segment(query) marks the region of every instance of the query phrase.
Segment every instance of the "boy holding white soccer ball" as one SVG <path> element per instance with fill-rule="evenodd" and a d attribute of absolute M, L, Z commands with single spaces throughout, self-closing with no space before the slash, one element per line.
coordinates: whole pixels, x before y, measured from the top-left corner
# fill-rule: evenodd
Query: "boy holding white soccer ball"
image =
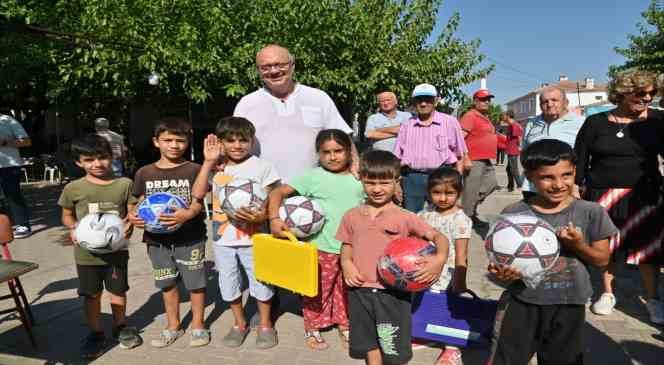
<path fill-rule="evenodd" d="M 592 293 L 587 265 L 601 267 L 609 262 L 609 239 L 617 230 L 605 210 L 597 203 L 578 200 L 573 197 L 576 158 L 570 146 L 557 140 L 541 140 L 530 145 L 522 154 L 521 161 L 528 179 L 537 189 L 536 196 L 511 205 L 503 210 L 502 214 L 532 214 L 554 226 L 561 250 L 556 263 L 535 288 L 527 287 L 521 280 L 521 273 L 509 266 L 490 264 L 488 269 L 498 280 L 511 282 L 499 301 L 489 362 L 494 365 L 527 365 L 535 352 L 540 365 L 557 364 L 582 364 L 584 351 L 583 330 L 585 319 L 585 305 Z"/>
<path fill-rule="evenodd" d="M 223 300 L 229 302 L 234 318 L 234 324 L 223 339 L 224 346 L 233 347 L 241 346 L 250 330 L 245 317 L 242 305 L 242 279 L 238 265 L 238 259 L 248 278 L 250 295 L 256 299 L 261 323 L 257 329 L 256 348 L 267 349 L 277 345 L 277 333 L 274 328 L 270 317 L 271 303 L 274 292 L 273 288 L 256 280 L 253 268 L 253 257 L 251 235 L 258 232 L 267 232 L 266 200 L 267 192 L 279 184 L 279 177 L 274 167 L 268 162 L 250 154 L 255 140 L 255 128 L 251 122 L 242 117 L 225 117 L 216 126 L 215 135 L 209 135 L 204 142 L 204 162 L 193 188 L 194 196 L 201 198 L 209 191 L 211 172 L 218 171 L 211 178 L 213 210 L 212 227 L 216 267 L 219 272 L 219 286 Z"/>
<path fill-rule="evenodd" d="M 126 293 L 129 289 L 128 284 L 127 267 L 129 255 L 126 248 L 103 254 L 88 251 L 79 245 L 76 230 L 78 222 L 90 214 L 113 213 L 124 219 L 127 214 L 128 204 L 134 204 L 136 200 L 131 194 L 132 180 L 123 177 L 115 178 L 111 169 L 112 154 L 111 148 L 107 140 L 95 134 L 90 134 L 73 141 L 71 148 L 75 163 L 85 171 L 86 175 L 66 185 L 57 203 L 62 209 L 62 222 L 70 231 L 70 236 L 75 245 L 74 253 L 79 283 L 78 294 L 85 298 L 86 319 L 91 331 L 82 342 L 81 356 L 88 359 L 98 358 L 104 351 L 106 344 L 104 330 L 100 320 L 102 290 L 105 288 L 109 293 L 113 317 L 112 336 L 118 340 L 122 348 L 132 348 L 138 346 L 142 341 L 136 329 L 126 326 Z M 123 234 L 127 239 L 131 234 L 133 226 L 126 222 Z"/>

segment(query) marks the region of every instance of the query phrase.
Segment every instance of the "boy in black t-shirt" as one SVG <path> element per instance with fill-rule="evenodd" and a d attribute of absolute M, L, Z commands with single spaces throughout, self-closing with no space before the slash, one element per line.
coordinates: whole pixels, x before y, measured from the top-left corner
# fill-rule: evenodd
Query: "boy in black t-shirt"
<path fill-rule="evenodd" d="M 204 326 L 204 317 L 206 278 L 204 263 L 205 255 L 206 229 L 201 201 L 192 198 L 191 190 L 201 165 L 185 160 L 183 156 L 188 148 L 191 126 L 187 121 L 177 118 L 164 118 L 157 123 L 153 139 L 154 146 L 158 148 L 161 156 L 159 160 L 138 170 L 135 176 L 133 194 L 137 198 L 142 199 L 156 192 L 168 192 L 179 196 L 189 204 L 189 208 L 177 210 L 174 214 L 162 214 L 159 219 L 164 226 L 182 225 L 178 229 L 168 233 L 158 234 L 145 231 L 143 240 L 148 246 L 148 252 L 152 265 L 156 287 L 162 290 L 167 322 L 167 328 L 162 331 L 159 337 L 151 342 L 153 347 L 162 348 L 170 345 L 185 332 L 180 328 L 179 297 L 176 280 L 181 279 L 190 296 L 192 317 L 190 347 L 206 346 L 210 341 L 210 333 Z M 128 218 L 139 228 L 145 225 L 132 208 Z"/>
<path fill-rule="evenodd" d="M 497 279 L 511 283 L 500 299 L 495 325 L 490 358 L 487 365 L 526 365 L 536 352 L 539 365 L 559 364 L 563 365 L 582 364 L 584 348 L 582 335 L 585 318 L 585 304 L 592 293 L 590 280 L 586 265 L 603 266 L 607 264 L 610 256 L 608 239 L 618 232 L 604 209 L 597 203 L 578 200 L 572 196 L 574 186 L 576 158 L 570 146 L 557 140 L 541 140 L 530 145 L 522 154 L 521 161 L 527 176 L 537 191 L 535 197 L 510 205 L 502 211 L 511 214 L 519 213 L 533 214 L 551 224 L 556 230 L 561 249 L 558 261 L 536 288 L 527 288 L 520 279 L 522 275 L 516 270 L 506 266 L 489 265 L 489 270 Z"/>

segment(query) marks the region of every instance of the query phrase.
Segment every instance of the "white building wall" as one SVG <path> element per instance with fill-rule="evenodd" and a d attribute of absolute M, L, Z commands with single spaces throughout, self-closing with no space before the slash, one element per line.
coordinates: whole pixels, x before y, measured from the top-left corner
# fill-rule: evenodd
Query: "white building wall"
<path fill-rule="evenodd" d="M 592 104 L 603 101 L 607 101 L 608 97 L 606 92 L 600 91 L 602 92 L 581 92 L 579 95 L 575 92 L 567 92 L 567 97 L 569 101 L 569 106 L 571 107 L 584 106 Z M 578 102 L 580 98 L 581 103 Z"/>

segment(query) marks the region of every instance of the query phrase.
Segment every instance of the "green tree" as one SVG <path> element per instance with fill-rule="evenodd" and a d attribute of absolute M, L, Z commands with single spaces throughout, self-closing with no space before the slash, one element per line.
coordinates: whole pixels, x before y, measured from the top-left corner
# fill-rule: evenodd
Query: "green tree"
<path fill-rule="evenodd" d="M 166 95 L 181 95 L 196 101 L 227 97 L 237 98 L 256 88 L 260 83 L 254 64 L 255 53 L 266 43 L 279 43 L 289 48 L 296 57 L 296 76 L 299 81 L 326 90 L 347 113 L 366 113 L 374 106 L 373 93 L 380 88 L 392 89 L 405 101 L 415 85 L 422 82 L 434 84 L 449 102 L 462 98 L 460 87 L 489 72 L 491 67 L 479 68 L 484 56 L 478 53 L 479 40 L 465 42 L 453 36 L 461 20 L 458 14 L 453 15 L 433 43 L 427 42 L 434 29 L 441 0 L 396 1 L 392 0 L 257 0 L 244 2 L 228 0 L 34 0 L 30 1 L 4 0 L 0 6 L 0 24 L 11 30 L 10 37 L 18 42 L 28 33 L 41 35 L 41 41 L 35 43 L 36 61 L 45 71 L 49 96 L 67 99 L 118 97 L 125 98 L 139 97 L 151 92 L 145 78 L 153 71 L 161 76 L 159 91 Z"/>
<path fill-rule="evenodd" d="M 651 4 L 642 14 L 644 22 L 638 24 L 639 34 L 629 36 L 630 44 L 625 48 L 616 47 L 615 51 L 626 58 L 626 62 L 624 65 L 611 67 L 611 73 L 624 69 L 634 67 L 651 70 L 660 73 L 664 73 L 664 6 L 662 1 L 652 0 Z"/>

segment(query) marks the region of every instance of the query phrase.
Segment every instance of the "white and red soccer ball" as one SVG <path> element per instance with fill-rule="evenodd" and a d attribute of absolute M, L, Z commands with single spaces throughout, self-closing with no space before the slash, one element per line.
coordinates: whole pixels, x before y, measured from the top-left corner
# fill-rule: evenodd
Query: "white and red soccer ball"
<path fill-rule="evenodd" d="M 543 278 L 546 272 L 553 267 L 560 253 L 560 248 L 555 229 L 547 222 L 533 215 L 521 214 L 517 215 L 502 215 L 493 223 L 488 232 L 485 242 L 485 247 L 489 260 L 495 264 L 508 266 L 518 269 L 522 275 L 524 283 L 530 287 L 535 288 Z"/>
<path fill-rule="evenodd" d="M 319 232 L 323 227 L 325 223 L 325 213 L 321 206 L 313 200 L 303 196 L 294 196 L 284 200 L 279 210 L 279 216 L 284 222 L 295 236 L 302 238 L 308 237 Z"/>
<path fill-rule="evenodd" d="M 221 209 L 227 214 L 232 217 L 239 208 L 259 209 L 264 205 L 267 198 L 267 193 L 262 186 L 248 179 L 233 179 L 233 180 L 217 189 L 217 193 Z"/>

